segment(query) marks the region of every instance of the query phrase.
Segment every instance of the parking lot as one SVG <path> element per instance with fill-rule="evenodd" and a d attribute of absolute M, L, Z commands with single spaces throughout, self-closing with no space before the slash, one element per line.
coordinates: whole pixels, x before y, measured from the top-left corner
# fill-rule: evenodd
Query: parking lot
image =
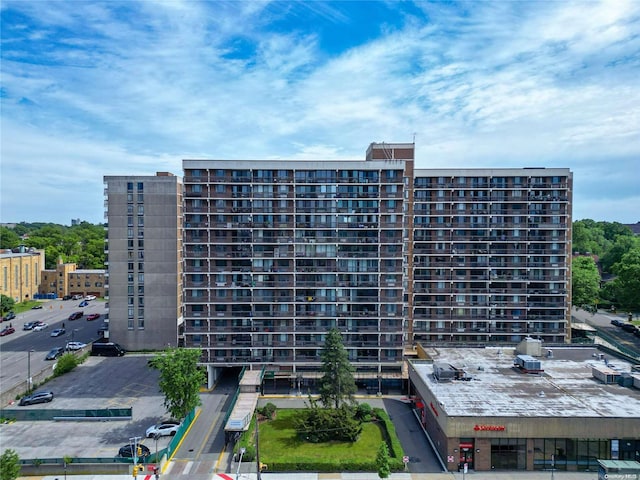
<path fill-rule="evenodd" d="M 147 428 L 168 416 L 163 405 L 164 398 L 158 388 L 158 372 L 148 367 L 146 362 L 152 357 L 145 355 L 127 355 L 123 357 L 90 357 L 73 371 L 46 383 L 38 390 L 52 390 L 56 396 L 51 403 L 20 407 L 16 404 L 5 408 L 34 409 L 82 409 L 132 407 L 132 420 L 106 421 L 57 421 L 17 422 L 0 425 L 3 448 L 13 448 L 21 458 L 60 458 L 64 456 L 77 457 L 114 457 L 122 445 L 127 444 L 132 437 L 142 437 L 142 442 L 154 453 L 156 446 L 155 440 L 143 438 Z M 158 440 L 158 449 L 164 448 L 171 437 L 163 437 Z"/>

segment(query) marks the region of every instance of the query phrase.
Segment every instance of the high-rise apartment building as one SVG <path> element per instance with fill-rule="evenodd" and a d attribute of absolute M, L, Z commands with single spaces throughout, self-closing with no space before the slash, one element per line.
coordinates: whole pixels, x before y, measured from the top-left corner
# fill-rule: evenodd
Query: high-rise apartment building
<path fill-rule="evenodd" d="M 405 340 L 403 320 L 406 304 L 403 293 L 403 280 L 406 273 L 404 196 L 414 157 L 414 144 L 371 145 L 364 160 L 348 161 L 238 161 L 184 160 L 184 241 L 185 249 L 184 346 L 204 349 L 204 362 L 217 366 L 245 364 L 265 365 L 285 376 L 305 378 L 318 371 L 325 333 L 332 327 L 340 328 L 358 379 L 377 382 L 379 378 L 400 380 Z"/>
<path fill-rule="evenodd" d="M 105 335 L 132 350 L 147 349 L 160 349 L 178 344 L 178 330 L 182 315 L 182 179 L 171 174 L 160 172 L 153 176 L 105 176 L 105 216 L 107 223 L 107 237 L 105 245 L 107 264 L 106 288 L 109 305 L 108 319 L 109 328 Z"/>
<path fill-rule="evenodd" d="M 400 381 L 406 348 L 419 343 L 434 345 L 516 344 L 529 335 L 553 344 L 569 342 L 572 173 L 567 169 L 414 169 L 414 144 L 371 144 L 364 159 L 351 161 L 183 160 L 183 184 L 174 177 L 106 177 L 108 196 L 111 336 L 127 348 L 156 348 L 177 341 L 181 346 L 201 348 L 212 378 L 217 367 L 258 365 L 289 379 L 313 379 L 317 374 L 326 331 L 334 326 L 340 329 L 358 380 L 373 387 Z M 171 308 L 149 314 L 151 308 L 171 301 Z M 158 194 L 152 201 L 151 188 Z"/>
<path fill-rule="evenodd" d="M 570 317 L 571 215 L 572 173 L 566 169 L 469 169 L 417 170 L 413 182 L 412 267 L 409 271 L 414 275 L 408 292 L 410 305 L 409 339 L 431 345 L 468 345 L 515 344 L 527 336 L 539 338 L 550 344 L 562 343 L 570 339 L 569 321 Z"/>

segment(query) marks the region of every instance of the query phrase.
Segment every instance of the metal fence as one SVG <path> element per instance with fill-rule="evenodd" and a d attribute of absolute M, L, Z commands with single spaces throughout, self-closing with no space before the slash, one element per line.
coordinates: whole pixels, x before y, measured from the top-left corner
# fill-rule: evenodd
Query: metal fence
<path fill-rule="evenodd" d="M 18 421 L 44 421 L 67 420 L 105 421 L 108 420 L 132 420 L 132 407 L 124 408 L 88 409 L 0 409 L 0 415 L 2 418 L 11 419 Z"/>

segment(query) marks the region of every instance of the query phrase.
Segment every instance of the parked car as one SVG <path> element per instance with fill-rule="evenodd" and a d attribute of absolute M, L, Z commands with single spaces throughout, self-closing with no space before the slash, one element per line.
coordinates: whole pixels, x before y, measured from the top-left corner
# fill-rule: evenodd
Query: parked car
<path fill-rule="evenodd" d="M 16 318 L 16 316 L 14 312 L 13 311 L 9 311 L 6 316 L 2 317 L 2 321 L 4 322 L 6 321 L 10 321 Z"/>
<path fill-rule="evenodd" d="M 0 331 L 0 336 L 5 336 L 10 334 L 15 333 L 15 328 L 11 326 L 7 326 Z"/>
<path fill-rule="evenodd" d="M 36 326 L 37 322 L 27 322 L 23 324 L 23 331 L 24 329 L 26 331 L 31 330 Z"/>
<path fill-rule="evenodd" d="M 85 307 L 89 305 L 89 302 L 85 300 L 84 300 L 80 302 L 79 307 Z"/>
<path fill-rule="evenodd" d="M 172 420 L 168 420 L 149 427 L 146 431 L 146 438 L 153 438 L 156 436 L 171 436 L 175 435 L 180 427 L 180 422 Z"/>
<path fill-rule="evenodd" d="M 133 445 L 129 444 L 126 444 L 119 449 L 117 457 L 132 458 L 133 456 Z M 149 448 L 145 445 L 141 444 L 138 444 L 138 448 L 140 449 L 139 453 L 138 458 L 144 458 L 150 456 L 151 453 Z"/>
<path fill-rule="evenodd" d="M 19 405 L 22 406 L 30 405 L 40 403 L 51 402 L 54 397 L 54 393 L 51 391 L 40 391 L 24 397 L 20 400 Z"/>
<path fill-rule="evenodd" d="M 89 321 L 92 321 L 97 319 L 100 318 L 100 314 L 96 313 L 92 313 L 92 314 L 87 315 L 86 319 Z"/>
<path fill-rule="evenodd" d="M 65 349 L 68 351 L 75 351 L 80 350 L 88 346 L 84 343 L 75 341 L 72 341 L 67 343 Z"/>
<path fill-rule="evenodd" d="M 72 299 L 72 296 L 70 295 L 64 295 L 62 298 L 63 301 L 67 301 Z"/>
<path fill-rule="evenodd" d="M 625 332 L 633 333 L 636 329 L 635 325 L 634 325 L 630 323 L 626 323 L 621 326 L 622 330 L 627 331 Z"/>
<path fill-rule="evenodd" d="M 624 324 L 619 320 L 617 319 L 613 319 L 612 321 L 611 319 L 611 324 L 618 327 L 620 327 Z"/>
<path fill-rule="evenodd" d="M 84 300 L 89 301 L 96 300 L 97 297 L 94 295 L 88 295 L 84 297 Z"/>
<path fill-rule="evenodd" d="M 37 322 L 35 326 L 33 327 L 33 331 L 41 331 L 48 328 L 48 323 L 42 322 Z"/>
<path fill-rule="evenodd" d="M 57 337 L 66 333 L 66 330 L 63 328 L 57 328 L 53 330 L 52 331 L 50 335 L 52 337 Z"/>
<path fill-rule="evenodd" d="M 71 313 L 68 318 L 70 321 L 78 319 L 83 317 L 84 314 L 83 311 L 78 311 Z"/>
<path fill-rule="evenodd" d="M 72 300 L 81 300 L 83 297 L 83 295 L 77 294 L 76 294 L 71 297 Z"/>
<path fill-rule="evenodd" d="M 38 304 L 31 307 L 32 310 L 43 309 L 43 305 L 42 304 Z"/>
<path fill-rule="evenodd" d="M 55 347 L 49 352 L 45 358 L 45 360 L 54 360 L 63 355 L 64 353 L 64 348 L 62 347 Z"/>

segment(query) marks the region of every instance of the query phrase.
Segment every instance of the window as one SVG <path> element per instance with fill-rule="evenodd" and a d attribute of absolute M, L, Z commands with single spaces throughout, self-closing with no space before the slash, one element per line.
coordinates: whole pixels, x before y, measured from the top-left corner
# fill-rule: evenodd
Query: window
<path fill-rule="evenodd" d="M 129 227 L 133 227 L 134 223 L 133 220 L 133 216 L 129 215 L 127 218 L 127 226 Z"/>
<path fill-rule="evenodd" d="M 137 185 L 137 189 L 140 193 L 141 192 L 144 190 L 144 186 L 143 182 L 138 182 Z"/>
<path fill-rule="evenodd" d="M 127 190 L 128 192 L 132 192 L 133 190 L 133 182 L 127 182 Z"/>
<path fill-rule="evenodd" d="M 144 215 L 144 205 L 138 205 L 138 213 L 139 217 L 140 215 Z"/>

